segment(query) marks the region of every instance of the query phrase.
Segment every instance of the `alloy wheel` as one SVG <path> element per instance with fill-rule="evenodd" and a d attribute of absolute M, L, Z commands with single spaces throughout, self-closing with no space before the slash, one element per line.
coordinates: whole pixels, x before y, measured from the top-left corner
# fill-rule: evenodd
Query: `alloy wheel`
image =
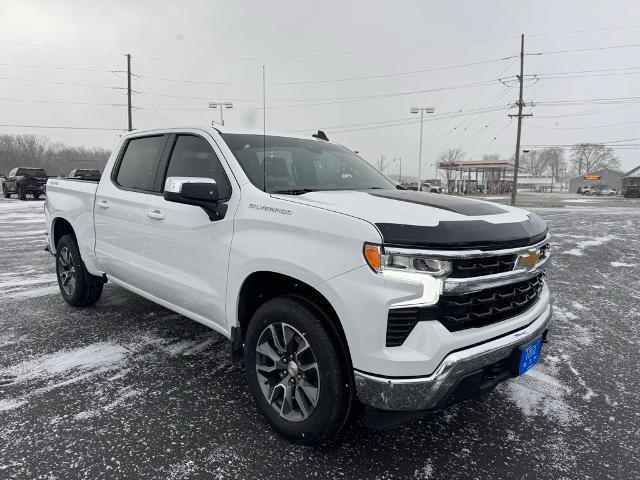
<path fill-rule="evenodd" d="M 320 391 L 320 376 L 317 362 L 313 350 L 303 334 L 287 323 L 276 322 L 267 326 L 261 333 L 256 346 L 256 373 L 263 395 L 272 408 L 282 417 L 290 421 L 301 421 L 307 419 L 316 408 Z"/>
<path fill-rule="evenodd" d="M 58 263 L 59 267 L 58 273 L 62 288 L 66 294 L 70 296 L 74 293 L 76 285 L 76 270 L 72 253 L 67 247 L 63 247 L 60 252 Z"/>

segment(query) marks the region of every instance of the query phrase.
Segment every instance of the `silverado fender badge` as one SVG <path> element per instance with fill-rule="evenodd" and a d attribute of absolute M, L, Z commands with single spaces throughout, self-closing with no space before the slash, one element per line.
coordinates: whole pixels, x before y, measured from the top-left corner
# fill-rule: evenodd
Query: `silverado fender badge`
<path fill-rule="evenodd" d="M 516 264 L 516 268 L 523 268 L 527 270 L 533 269 L 537 264 L 541 253 L 537 250 L 533 250 L 526 253 L 520 254 Z"/>
<path fill-rule="evenodd" d="M 250 202 L 249 207 L 249 208 L 258 210 L 263 211 L 277 213 L 284 215 L 292 215 L 294 211 L 290 210 L 284 209 L 251 203 Z"/>

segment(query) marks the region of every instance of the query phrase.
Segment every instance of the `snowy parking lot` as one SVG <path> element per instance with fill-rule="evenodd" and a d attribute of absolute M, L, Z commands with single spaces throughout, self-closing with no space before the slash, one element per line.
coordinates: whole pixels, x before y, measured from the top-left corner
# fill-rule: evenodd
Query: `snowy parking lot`
<path fill-rule="evenodd" d="M 554 195 L 536 210 L 548 223 L 553 236 L 553 263 L 547 278 L 552 292 L 554 317 L 549 343 L 544 346 L 542 363 L 526 375 L 506 382 L 487 395 L 388 431 L 370 431 L 359 418 L 339 445 L 320 448 L 303 447 L 288 443 L 273 432 L 254 407 L 242 370 L 231 364 L 227 340 L 202 326 L 109 283 L 96 306 L 78 310 L 67 305 L 58 294 L 53 258 L 43 250 L 45 228 L 42 201 L 0 200 L 0 479 L 71 478 L 316 478 L 517 479 L 615 479 L 640 477 L 640 358 L 640 203 L 614 199 L 585 198 L 574 195 Z"/>

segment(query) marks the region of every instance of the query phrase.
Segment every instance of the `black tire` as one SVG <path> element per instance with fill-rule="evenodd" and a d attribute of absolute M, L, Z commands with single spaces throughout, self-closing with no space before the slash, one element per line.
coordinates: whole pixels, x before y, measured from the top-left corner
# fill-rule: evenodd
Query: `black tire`
<path fill-rule="evenodd" d="M 103 289 L 103 282 L 102 278 L 91 275 L 86 269 L 82 260 L 74 235 L 63 235 L 56 245 L 56 272 L 60 291 L 65 301 L 73 306 L 80 307 L 84 307 L 92 305 L 98 301 L 101 296 Z"/>
<path fill-rule="evenodd" d="M 40 194 L 33 194 L 33 196 L 35 200 L 39 200 L 40 196 Z"/>
<path fill-rule="evenodd" d="M 26 200 L 26 192 L 23 191 L 21 187 L 18 187 L 17 192 L 18 198 L 21 200 Z"/>
<path fill-rule="evenodd" d="M 320 309 L 300 298 L 293 296 L 285 296 L 272 299 L 260 306 L 253 316 L 248 327 L 245 339 L 245 353 L 244 358 L 248 382 L 258 408 L 275 430 L 291 441 L 306 444 L 316 444 L 325 443 L 335 438 L 346 426 L 350 418 L 355 400 L 353 383 L 346 352 L 328 318 Z M 260 383 L 257 362 L 269 358 L 256 351 L 261 335 L 268 330 L 270 325 L 275 326 L 279 324 L 286 324 L 299 332 L 307 343 L 317 365 L 315 372 L 318 386 L 315 407 L 308 407 L 311 411 L 306 418 L 293 420 L 282 417 L 275 400 L 275 409 L 262 391 L 262 385 L 269 389 L 267 381 Z M 301 362 L 302 381 L 298 375 L 299 383 L 293 378 L 293 393 L 298 394 L 295 388 L 302 388 L 310 377 L 305 376 L 308 370 L 303 370 Z M 298 336 L 289 338 L 289 351 L 298 346 L 297 339 L 302 337 Z M 291 404 L 300 407 L 299 399 L 292 397 Z M 279 380 L 277 375 L 284 375 L 274 371 L 275 378 L 273 383 L 287 380 Z M 281 398 L 288 394 L 286 388 Z M 295 353 L 295 364 L 299 358 Z M 285 404 L 282 398 L 281 405 Z M 290 372 L 288 367 L 285 372 Z"/>
<path fill-rule="evenodd" d="M 11 194 L 7 191 L 5 186 L 3 185 L 2 189 L 3 191 L 3 197 L 6 199 L 10 198 Z"/>

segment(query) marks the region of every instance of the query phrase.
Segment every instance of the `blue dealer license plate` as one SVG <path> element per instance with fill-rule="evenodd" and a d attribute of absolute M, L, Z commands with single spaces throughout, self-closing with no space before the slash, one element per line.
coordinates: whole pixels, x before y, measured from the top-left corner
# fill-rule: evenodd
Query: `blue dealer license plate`
<path fill-rule="evenodd" d="M 542 338 L 539 338 L 531 343 L 520 347 L 519 375 L 523 375 L 525 373 L 539 362 L 542 343 Z"/>

